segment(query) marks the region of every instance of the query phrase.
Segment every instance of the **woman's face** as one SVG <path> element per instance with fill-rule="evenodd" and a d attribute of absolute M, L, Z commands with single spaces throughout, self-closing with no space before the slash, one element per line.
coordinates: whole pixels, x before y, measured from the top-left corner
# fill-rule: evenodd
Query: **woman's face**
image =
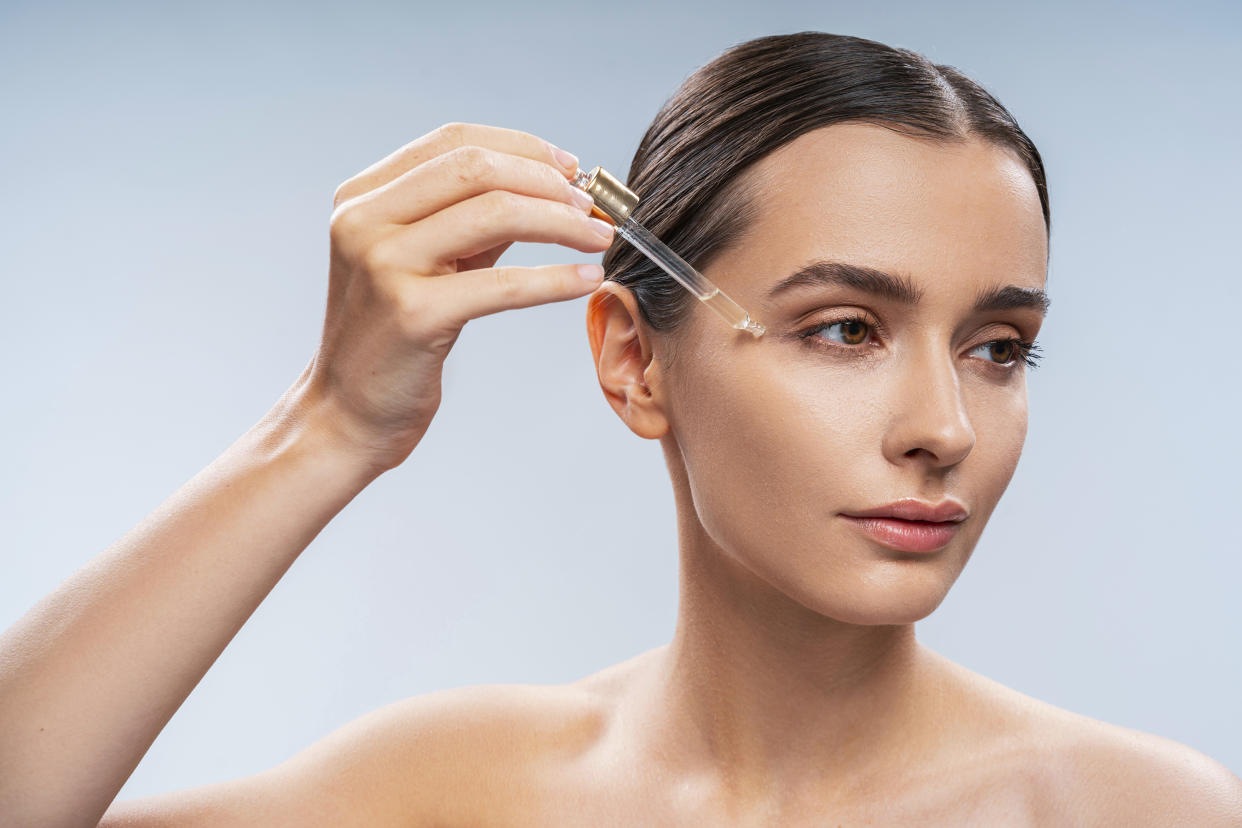
<path fill-rule="evenodd" d="M 977 298 L 1010 285 L 1037 299 L 1046 281 L 1047 239 L 1036 187 L 1023 163 L 1007 151 L 975 138 L 959 145 L 908 138 L 883 127 L 853 123 L 817 129 L 773 152 L 747 173 L 758 217 L 738 243 L 716 258 L 704 273 L 767 328 L 761 339 L 733 330 L 706 306 L 697 306 L 659 389 L 670 431 L 662 438 L 670 462 L 681 462 L 703 533 L 719 550 L 808 608 L 843 621 L 867 624 L 912 623 L 935 610 L 959 576 L 1018 463 L 1027 427 L 1026 368 L 1022 351 L 1004 340 L 1035 340 L 1044 309 L 1033 305 L 976 311 Z M 909 498 L 933 504 L 954 498 L 969 512 L 950 541 L 937 551 L 911 553 L 888 547 L 842 516 Z M 836 262 L 890 274 L 919 297 L 917 303 L 843 282 L 839 265 L 825 264 L 803 284 L 769 295 L 784 278 L 816 262 Z"/>

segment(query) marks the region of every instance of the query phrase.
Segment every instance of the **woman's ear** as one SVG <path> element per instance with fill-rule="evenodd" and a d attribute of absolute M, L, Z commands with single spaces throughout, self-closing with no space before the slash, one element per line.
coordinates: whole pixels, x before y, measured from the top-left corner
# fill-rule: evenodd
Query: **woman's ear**
<path fill-rule="evenodd" d="M 586 320 L 588 337 L 601 388 L 607 400 L 617 414 L 636 435 L 648 439 L 659 439 L 669 431 L 669 423 L 664 414 L 664 391 L 662 381 L 662 364 L 655 355 L 650 331 L 643 321 L 636 299 L 630 289 L 618 283 L 605 280 L 588 299 Z"/>

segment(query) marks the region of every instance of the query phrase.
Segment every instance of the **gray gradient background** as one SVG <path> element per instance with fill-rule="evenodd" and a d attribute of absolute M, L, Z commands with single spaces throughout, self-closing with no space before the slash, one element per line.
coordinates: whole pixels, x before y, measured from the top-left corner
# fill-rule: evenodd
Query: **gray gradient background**
<path fill-rule="evenodd" d="M 0 622 L 5 627 L 159 504 L 257 421 L 299 374 L 318 341 L 326 292 L 327 222 L 336 185 L 391 151 L 449 119 L 491 123 L 530 131 L 623 175 L 650 117 L 691 71 L 734 43 L 762 35 L 816 28 L 878 39 L 956 66 L 997 94 L 1033 138 L 1048 164 L 1052 207 L 1051 312 L 1041 336 L 1046 360 L 1030 377 L 1031 420 L 1024 458 L 958 584 L 917 631 L 923 643 L 970 668 L 1050 704 L 1188 744 L 1242 773 L 1239 494 L 1238 299 L 1237 250 L 1242 29 L 1238 4 L 853 3 L 555 5 L 479 4 L 311 6 L 214 3 L 205 6 L 6 3 L 0 12 L 0 129 L 3 383 L 0 515 L 4 529 Z M 251 774 L 271 767 L 366 711 L 414 694 L 475 683 L 569 681 L 668 641 L 676 613 L 676 546 L 673 501 L 658 444 L 633 436 L 607 406 L 591 368 L 581 299 L 471 321 L 448 360 L 442 409 L 412 458 L 365 490 L 308 547 L 166 727 L 119 796 L 123 799 Z M 516 244 L 501 261 L 532 264 L 600 259 L 550 245 Z"/>

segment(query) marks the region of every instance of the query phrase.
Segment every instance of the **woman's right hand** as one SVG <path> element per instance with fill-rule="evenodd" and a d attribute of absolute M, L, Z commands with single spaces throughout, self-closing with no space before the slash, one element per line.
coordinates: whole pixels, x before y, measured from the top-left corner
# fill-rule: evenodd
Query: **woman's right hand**
<path fill-rule="evenodd" d="M 493 266 L 512 241 L 554 242 L 585 252 L 601 252 L 612 242 L 613 225 L 590 216 L 592 199 L 570 183 L 578 160 L 532 134 L 491 126 L 451 122 L 421 137 L 349 179 L 337 189 L 330 226 L 329 294 L 321 343 L 303 378 L 313 401 L 329 410 L 334 432 L 377 467 L 386 470 L 401 464 L 425 433 L 440 403 L 443 362 L 468 319 L 503 310 L 571 299 L 591 293 L 601 282 L 599 265 Z M 579 268 L 594 274 L 584 280 Z"/>

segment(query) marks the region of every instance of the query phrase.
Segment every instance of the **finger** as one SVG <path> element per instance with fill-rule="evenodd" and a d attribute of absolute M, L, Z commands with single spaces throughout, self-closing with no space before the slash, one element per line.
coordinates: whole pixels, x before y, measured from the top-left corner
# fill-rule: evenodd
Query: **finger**
<path fill-rule="evenodd" d="M 574 186 L 556 169 L 546 163 L 484 147 L 471 145 L 454 149 L 417 166 L 383 185 L 353 199 L 341 209 L 356 210 L 364 216 L 364 220 L 376 223 L 405 224 L 413 223 L 453 204 L 488 191 L 497 189 L 564 202 L 589 213 L 593 205 L 592 197 Z"/>
<path fill-rule="evenodd" d="M 576 298 L 591 292 L 602 282 L 602 266 L 577 264 L 530 267 L 504 266 L 470 271 L 423 280 L 418 287 L 430 294 L 427 300 L 447 322 L 454 329 L 459 328 L 471 319 L 505 310 Z M 589 276 L 580 275 L 584 270 Z"/>
<path fill-rule="evenodd" d="M 522 131 L 487 125 L 453 122 L 445 124 L 402 147 L 349 179 L 338 187 L 334 197 L 334 206 L 385 184 L 430 159 L 463 146 L 480 146 L 550 164 L 569 178 L 577 170 L 578 161 L 573 155 L 562 150 L 558 159 L 558 148 L 541 138 Z"/>
<path fill-rule="evenodd" d="M 601 252 L 612 243 L 614 226 L 566 204 L 499 190 L 494 190 L 457 203 L 434 214 L 413 225 L 407 225 L 378 242 L 377 246 L 387 248 L 381 260 L 403 262 L 408 268 L 421 273 L 441 273 L 454 270 L 456 261 L 478 255 L 502 243 L 516 241 L 557 243 L 584 252 Z"/>

